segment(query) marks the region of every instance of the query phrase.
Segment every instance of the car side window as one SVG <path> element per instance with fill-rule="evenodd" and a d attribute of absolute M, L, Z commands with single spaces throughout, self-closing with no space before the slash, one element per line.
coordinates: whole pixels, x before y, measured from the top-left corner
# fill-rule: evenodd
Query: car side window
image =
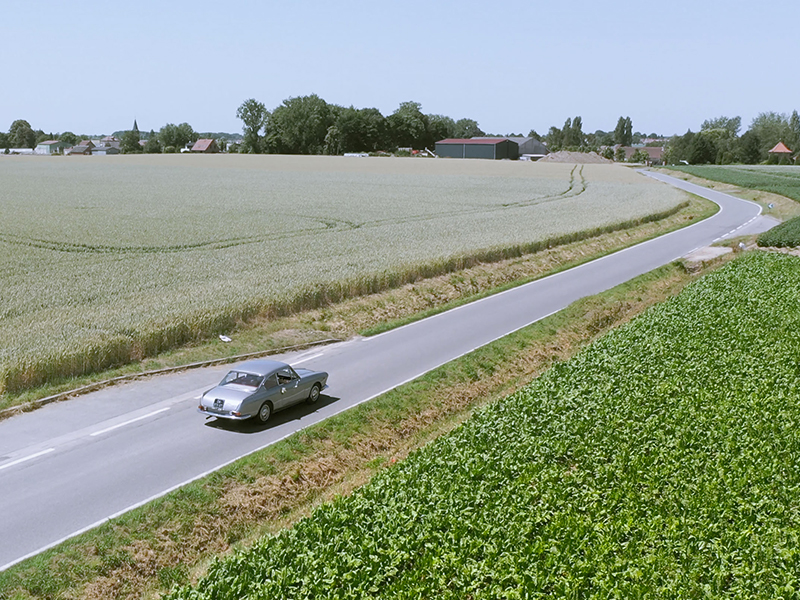
<path fill-rule="evenodd" d="M 279 384 L 285 384 L 291 382 L 293 378 L 292 374 L 289 370 L 285 369 L 277 372 L 277 379 Z"/>
<path fill-rule="evenodd" d="M 265 380 L 265 388 L 268 389 L 274 387 L 276 387 L 278 384 L 277 376 L 274 374 L 270 376 Z"/>

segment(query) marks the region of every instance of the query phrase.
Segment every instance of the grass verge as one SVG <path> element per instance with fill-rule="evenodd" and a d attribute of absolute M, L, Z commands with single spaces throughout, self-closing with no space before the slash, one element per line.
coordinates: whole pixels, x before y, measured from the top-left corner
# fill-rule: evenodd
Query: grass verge
<path fill-rule="evenodd" d="M 718 210 L 715 204 L 691 195 L 685 206 L 673 214 L 624 229 L 601 233 L 592 237 L 542 248 L 535 252 L 482 262 L 382 291 L 282 317 L 266 316 L 257 317 L 226 333 L 234 339 L 229 344 L 216 339 L 199 342 L 133 363 L 91 374 L 55 379 L 45 384 L 16 392 L 6 391 L 0 395 L 0 410 L 18 407 L 22 410 L 36 408 L 35 400 L 126 375 L 137 375 L 146 371 L 232 357 L 241 354 L 313 342 L 330 337 L 345 338 L 358 334 L 370 335 L 516 285 L 533 280 L 605 255 L 683 227 L 713 215 Z M 13 414 L 0 412 L 0 418 Z"/>
<path fill-rule="evenodd" d="M 465 421 L 476 408 L 516 390 L 556 362 L 565 360 L 605 331 L 626 322 L 646 308 L 678 293 L 687 284 L 724 260 L 691 273 L 677 263 L 656 270 L 602 294 L 580 300 L 563 311 L 471 353 L 385 395 L 325 421 L 166 496 L 24 562 L 0 574 L 0 597 L 17 600 L 69 598 L 152 598 L 178 584 L 196 581 L 206 570 L 211 559 L 293 524 L 321 503 L 347 493 L 366 482 L 372 475 Z"/>

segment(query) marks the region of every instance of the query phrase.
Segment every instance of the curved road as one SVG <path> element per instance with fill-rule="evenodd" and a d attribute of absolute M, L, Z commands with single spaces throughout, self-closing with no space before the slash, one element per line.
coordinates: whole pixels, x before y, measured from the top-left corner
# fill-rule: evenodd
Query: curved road
<path fill-rule="evenodd" d="M 0 571 L 28 557 L 283 438 L 296 431 L 377 396 L 477 348 L 558 311 L 580 298 L 604 291 L 728 235 L 767 229 L 775 223 L 759 217 L 761 209 L 755 204 L 656 173 L 645 174 L 716 202 L 722 208 L 715 216 L 694 225 L 591 262 L 374 337 L 356 340 L 281 357 L 288 362 L 330 372 L 328 393 L 313 408 L 301 405 L 277 414 L 265 428 L 249 425 L 232 426 L 203 418 L 196 411 L 196 399 L 201 392 L 217 383 L 231 365 L 202 369 L 116 386 L 0 421 Z"/>

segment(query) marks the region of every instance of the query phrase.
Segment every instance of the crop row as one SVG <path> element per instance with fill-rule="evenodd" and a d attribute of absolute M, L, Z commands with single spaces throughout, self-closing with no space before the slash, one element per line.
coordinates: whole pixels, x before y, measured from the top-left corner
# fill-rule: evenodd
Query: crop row
<path fill-rule="evenodd" d="M 292 528 L 214 564 L 197 586 L 173 591 L 170 599 L 313 598 L 796 598 L 800 589 L 800 402 L 800 304 L 800 258 L 758 252 L 743 256 L 585 349 L 572 360 L 557 365 L 521 391 L 480 411 L 462 426 L 380 474 L 354 494 L 323 506 Z"/>
<path fill-rule="evenodd" d="M 387 288 L 476 261 L 503 258 L 653 218 L 677 209 L 683 198 L 678 192 L 623 169 L 599 166 L 500 164 L 454 161 L 343 159 L 332 157 L 242 157 L 181 157 L 186 159 L 115 157 L 115 161 L 4 160 L 0 165 L 0 249 L 0 393 L 121 364 L 231 329 L 255 315 L 271 316 L 323 305 L 333 300 Z"/>

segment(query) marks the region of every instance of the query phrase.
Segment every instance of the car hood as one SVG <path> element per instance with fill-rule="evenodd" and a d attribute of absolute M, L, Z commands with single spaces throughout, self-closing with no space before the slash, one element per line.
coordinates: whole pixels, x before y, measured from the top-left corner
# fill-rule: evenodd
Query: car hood
<path fill-rule="evenodd" d="M 218 386 L 208 391 L 203 394 L 203 400 L 213 403 L 213 399 L 221 399 L 226 402 L 231 402 L 238 403 L 244 400 L 253 394 L 256 390 L 244 386 L 230 385 Z"/>

